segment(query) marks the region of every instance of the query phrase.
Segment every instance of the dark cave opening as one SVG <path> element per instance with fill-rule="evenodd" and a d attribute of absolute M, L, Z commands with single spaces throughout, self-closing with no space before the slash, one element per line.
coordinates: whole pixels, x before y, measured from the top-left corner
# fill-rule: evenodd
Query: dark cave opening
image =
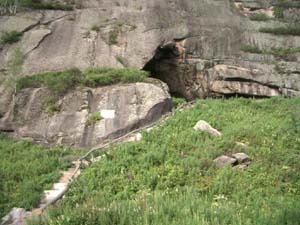
<path fill-rule="evenodd" d="M 154 55 L 151 60 L 148 63 L 147 62 L 143 68 L 143 70 L 150 72 L 150 75 L 151 77 L 159 79 L 165 82 L 166 82 L 160 74 L 160 65 L 164 63 L 164 62 L 171 61 L 179 57 L 180 55 L 175 42 L 169 42 L 171 43 L 166 43 L 168 44 L 158 46 L 156 50 L 155 51 Z"/>

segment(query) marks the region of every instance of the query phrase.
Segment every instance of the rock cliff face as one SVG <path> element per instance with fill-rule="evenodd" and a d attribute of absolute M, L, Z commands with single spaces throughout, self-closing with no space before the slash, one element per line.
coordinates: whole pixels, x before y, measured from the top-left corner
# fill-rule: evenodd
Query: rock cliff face
<path fill-rule="evenodd" d="M 110 139 L 119 137 L 135 129 L 145 125 L 158 119 L 164 114 L 171 110 L 171 103 L 167 88 L 165 89 L 149 83 L 134 83 L 136 84 L 117 85 L 99 88 L 79 88 L 70 92 L 59 100 L 60 111 L 51 116 L 44 110 L 43 103 L 43 99 L 47 99 L 50 93 L 46 88 L 27 88 L 20 92 L 16 97 L 15 102 L 12 106 L 11 112 L 7 114 L 7 118 L 2 120 L 7 129 L 9 123 L 13 124 L 14 135 L 19 138 L 31 138 L 35 141 L 48 145 L 62 144 L 79 148 L 87 148 L 99 145 Z"/>
<path fill-rule="evenodd" d="M 72 67 L 77 67 L 81 69 L 97 66 L 128 67 L 136 67 L 150 71 L 153 77 L 158 78 L 167 83 L 171 92 L 176 92 L 189 99 L 211 96 L 237 95 L 265 97 L 270 96 L 300 96 L 300 36 L 294 35 L 276 35 L 260 31 L 261 28 L 273 28 L 287 26 L 291 23 L 299 22 L 299 9 L 293 8 L 283 10 L 285 20 L 271 19 L 260 21 L 250 19 L 252 15 L 261 14 L 274 19 L 274 8 L 271 0 L 170 0 L 76 0 L 73 11 L 53 11 L 49 10 L 20 12 L 15 16 L 0 16 L 0 32 L 16 30 L 24 33 L 19 43 L 8 45 L 2 45 L 0 53 L 0 70 L 1 74 L 0 95 L 0 114 L 4 115 L 12 98 L 4 84 L 5 80 L 9 80 L 10 66 L 17 48 L 22 54 L 23 62 L 19 72 L 20 76 L 33 74 L 38 72 L 63 70 Z M 279 55 L 274 53 L 280 50 L 285 50 L 289 54 Z M 254 49 L 243 50 L 243 46 L 249 46 Z M 52 120 L 60 120 L 59 116 L 55 116 Z M 83 143 L 76 139 L 76 144 Z"/>

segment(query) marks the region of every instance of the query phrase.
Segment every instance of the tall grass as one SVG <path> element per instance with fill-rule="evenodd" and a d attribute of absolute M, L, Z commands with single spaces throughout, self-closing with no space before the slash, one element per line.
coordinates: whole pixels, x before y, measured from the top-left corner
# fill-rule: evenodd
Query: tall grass
<path fill-rule="evenodd" d="M 300 99 L 291 99 L 273 98 L 266 100 L 259 101 L 248 99 L 213 100 L 204 100 L 198 101 L 196 107 L 178 112 L 161 126 L 143 134 L 143 140 L 137 143 L 125 144 L 111 148 L 102 161 L 85 170 L 80 178 L 73 184 L 66 197 L 61 203 L 48 211 L 48 219 L 44 224 L 58 225 L 79 224 L 148 224 L 158 225 L 169 224 L 179 225 L 183 224 L 218 225 L 230 224 L 235 225 L 272 225 L 300 225 L 300 193 L 299 189 L 300 181 L 300 176 L 298 172 L 300 168 L 300 117 L 298 113 L 300 109 Z M 213 163 L 213 159 L 222 154 L 230 154 L 235 152 L 245 152 L 253 159 L 252 163 L 247 170 L 241 171 L 231 168 L 216 168 Z M 204 133 L 194 131 L 192 127 L 201 119 L 206 120 L 223 133 L 221 137 L 213 138 Z M 249 149 L 239 146 L 235 142 L 242 142 L 249 145 Z"/>
<path fill-rule="evenodd" d="M 277 48 L 265 49 L 261 49 L 257 46 L 253 45 L 242 45 L 241 49 L 242 51 L 257 54 L 268 54 L 276 56 L 274 57 L 284 58 L 291 54 L 300 53 L 300 47 L 290 48 Z"/>
<path fill-rule="evenodd" d="M 85 85 L 91 87 L 103 86 L 108 85 L 119 83 L 123 83 L 140 82 L 145 81 L 149 73 L 140 70 L 129 68 L 121 69 L 105 67 L 100 68 L 91 68 L 82 72 L 78 69 L 74 68 L 69 70 L 58 72 L 52 72 L 23 77 L 18 80 L 17 85 L 17 91 L 26 88 L 39 87 L 43 86 L 47 87 L 56 95 L 61 95 L 65 93 L 70 89 L 76 86 L 81 85 Z"/>
<path fill-rule="evenodd" d="M 260 32 L 266 33 L 270 33 L 276 35 L 289 35 L 300 36 L 300 26 L 298 25 L 288 25 L 290 26 L 285 26 L 270 28 L 264 27 L 259 29 Z"/>
<path fill-rule="evenodd" d="M 12 44 L 19 41 L 22 35 L 22 32 L 15 31 L 11 31 L 9 32 L 5 32 L 1 34 L 0 39 L 0 44 Z"/>
<path fill-rule="evenodd" d="M 73 10 L 73 6 L 68 4 L 64 4 L 56 2 L 44 2 L 41 0 L 21 0 L 20 6 L 21 5 L 22 7 L 26 7 L 34 9 L 43 10 L 58 10 L 69 11 Z"/>
<path fill-rule="evenodd" d="M 65 169 L 70 166 L 70 163 L 66 161 L 62 161 L 61 158 L 66 155 L 71 153 L 70 150 L 60 147 L 48 149 L 41 146 L 32 144 L 27 141 L 15 141 L 0 134 L 0 152 L 1 156 L 0 161 L 0 219 L 13 207 L 20 207 L 29 210 L 37 205 L 40 200 L 42 192 L 45 188 L 50 188 L 54 181 L 55 181 L 60 177 L 59 170 L 61 169 Z"/>

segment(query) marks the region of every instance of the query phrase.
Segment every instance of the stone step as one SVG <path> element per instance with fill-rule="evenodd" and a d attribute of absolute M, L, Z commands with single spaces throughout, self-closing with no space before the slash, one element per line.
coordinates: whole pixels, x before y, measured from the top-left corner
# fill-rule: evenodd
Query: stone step
<path fill-rule="evenodd" d="M 54 184 L 55 188 L 58 188 L 53 190 L 48 190 L 44 191 L 44 197 L 41 202 L 43 204 L 48 204 L 50 203 L 56 198 L 64 192 L 67 187 L 67 185 L 66 184 L 62 185 L 60 184 L 62 183 L 56 183 L 58 184 Z"/>

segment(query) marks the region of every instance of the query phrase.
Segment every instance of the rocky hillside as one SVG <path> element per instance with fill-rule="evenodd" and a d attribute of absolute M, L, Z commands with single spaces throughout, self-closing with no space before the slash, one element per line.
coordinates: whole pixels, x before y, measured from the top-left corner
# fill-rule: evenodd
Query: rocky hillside
<path fill-rule="evenodd" d="M 91 0 L 83 1 L 46 1 L 32 4 L 19 9 L 16 15 L 1 15 L 0 20 L 1 46 L 0 55 L 0 71 L 1 75 L 0 94 L 0 114 L 6 119 L 9 109 L 24 106 L 23 110 L 16 112 L 31 121 L 20 132 L 24 136 L 37 136 L 28 133 L 26 129 L 43 136 L 37 129 L 33 129 L 32 124 L 41 122 L 31 120 L 29 113 L 35 114 L 36 110 L 31 111 L 30 104 L 36 106 L 35 97 L 42 99 L 46 92 L 39 90 L 26 90 L 22 96 L 13 101 L 11 87 L 17 77 L 25 76 L 47 71 L 60 71 L 76 67 L 83 70 L 92 67 L 135 67 L 149 71 L 152 76 L 167 83 L 171 91 L 188 99 L 212 96 L 228 96 L 235 95 L 264 97 L 269 96 L 300 96 L 299 62 L 300 52 L 299 1 L 241 0 L 237 1 L 197 0 L 174 0 L 170 1 L 154 0 L 100 0 Z M 107 88 L 107 94 L 117 92 L 124 97 L 128 95 L 126 102 L 131 100 L 131 91 L 123 93 L 122 87 Z M 57 115 L 47 122 L 47 127 L 51 129 L 53 122 L 59 120 L 63 127 L 70 127 Z M 50 142 L 57 142 L 62 132 L 61 128 L 50 135 Z M 83 91 L 79 94 L 79 99 L 83 99 L 90 94 L 100 90 Z M 74 91 L 61 102 L 69 101 L 78 92 Z M 80 103 L 76 102 L 78 109 L 72 108 L 71 112 L 79 114 Z M 79 116 L 78 129 L 84 130 L 84 126 Z M 111 135 L 110 131 L 102 133 L 101 137 Z M 78 134 L 74 130 L 66 139 Z M 77 139 L 69 143 L 86 143 Z M 11 130 L 6 123 L 2 130 Z M 69 113 L 69 109 L 62 107 Z"/>

